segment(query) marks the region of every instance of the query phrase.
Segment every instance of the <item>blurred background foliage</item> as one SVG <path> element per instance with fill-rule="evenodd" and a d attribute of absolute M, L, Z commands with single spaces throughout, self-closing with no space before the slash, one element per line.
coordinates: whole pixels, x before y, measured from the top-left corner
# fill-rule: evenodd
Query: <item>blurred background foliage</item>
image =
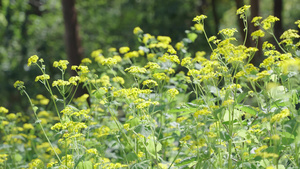
<path fill-rule="evenodd" d="M 171 36 L 173 45 L 187 36 L 185 33 L 194 24 L 192 21 L 193 17 L 200 14 L 204 14 L 209 17 L 205 22 L 205 27 L 209 36 L 215 35 L 221 28 L 238 28 L 238 18 L 235 13 L 237 8 L 238 3 L 255 5 L 253 7 L 259 7 L 259 15 L 265 17 L 269 15 L 276 15 L 276 12 L 282 13 L 282 29 L 285 30 L 290 28 L 297 29 L 294 23 L 300 16 L 300 3 L 296 0 L 282 1 L 284 0 L 269 0 L 259 1 L 259 4 L 251 4 L 256 2 L 247 0 L 155 0 L 78 0 L 75 4 L 76 6 L 79 35 L 83 51 L 83 57 L 89 57 L 92 51 L 98 49 L 107 49 L 110 47 L 130 46 L 132 48 L 138 48 L 138 40 L 134 38 L 132 31 L 134 27 L 139 26 L 146 32 L 156 36 L 160 35 Z M 0 100 L 1 105 L 15 111 L 25 111 L 28 105 L 28 101 L 21 97 L 17 90 L 13 88 L 13 83 L 17 80 L 23 80 L 28 88 L 28 92 L 33 96 L 44 91 L 39 83 L 34 82 L 35 76 L 39 75 L 38 71 L 33 67 L 27 68 L 27 58 L 35 54 L 44 58 L 48 73 L 53 77 L 59 76 L 57 70 L 51 67 L 54 60 L 68 59 L 64 40 L 65 36 L 64 20 L 61 1 L 55 0 L 0 0 L 0 91 L 1 95 Z M 190 47 L 191 51 L 209 51 L 208 46 L 203 37 L 198 37 L 195 43 Z M 282 10 L 274 11 L 274 7 L 276 3 L 281 3 Z M 241 33 L 238 38 L 243 38 Z"/>

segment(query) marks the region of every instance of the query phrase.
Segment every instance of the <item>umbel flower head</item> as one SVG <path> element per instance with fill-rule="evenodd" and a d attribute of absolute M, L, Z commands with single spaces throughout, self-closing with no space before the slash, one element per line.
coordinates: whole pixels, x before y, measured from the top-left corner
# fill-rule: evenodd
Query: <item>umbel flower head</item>
<path fill-rule="evenodd" d="M 36 55 L 31 56 L 28 60 L 28 64 L 26 65 L 31 66 L 32 63 L 36 63 L 38 61 L 39 57 Z"/>
<path fill-rule="evenodd" d="M 208 17 L 205 15 L 202 15 L 194 17 L 193 21 L 200 23 L 201 22 Z"/>

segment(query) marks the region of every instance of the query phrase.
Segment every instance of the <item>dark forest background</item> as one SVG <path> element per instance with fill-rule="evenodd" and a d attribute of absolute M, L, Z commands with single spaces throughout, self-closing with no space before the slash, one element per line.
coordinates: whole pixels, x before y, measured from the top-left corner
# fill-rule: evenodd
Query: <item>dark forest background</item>
<path fill-rule="evenodd" d="M 29 93 L 33 96 L 39 93 L 43 93 L 40 84 L 34 82 L 35 76 L 39 75 L 38 69 L 31 67 L 27 67 L 27 60 L 30 56 L 35 54 L 43 58 L 47 66 L 47 70 L 52 77 L 55 77 L 58 72 L 52 66 L 53 61 L 63 59 L 68 59 L 71 65 L 78 65 L 83 57 L 89 57 L 91 52 L 98 49 L 107 49 L 110 47 L 130 46 L 132 48 L 138 48 L 138 41 L 133 35 L 132 31 L 134 27 L 139 26 L 146 32 L 156 36 L 160 35 L 171 36 L 173 45 L 187 36 L 186 32 L 193 24 L 192 19 L 197 15 L 204 14 L 209 17 L 204 21 L 208 36 L 216 35 L 220 29 L 227 28 L 237 28 L 240 33 L 237 38 L 241 40 L 245 38 L 243 31 L 243 24 L 236 14 L 236 9 L 246 4 L 252 5 L 248 20 L 257 15 L 265 17 L 269 15 L 275 15 L 282 20 L 276 23 L 274 30 L 277 37 L 286 29 L 297 29 L 294 22 L 300 18 L 300 3 L 296 0 L 222 0 L 80 0 L 0 0 L 0 91 L 1 95 L 0 100 L 0 105 L 15 111 L 25 111 L 28 106 L 28 102 L 25 98 L 21 96 L 17 90 L 13 88 L 13 84 L 16 80 L 20 80 L 24 81 Z M 208 46 L 204 38 L 198 37 L 195 43 L 196 45 L 189 47 L 193 51 L 209 51 Z M 253 62 L 258 65 L 264 57 L 258 55 Z M 255 45 L 249 36 L 246 45 L 251 46 Z M 250 24 L 249 29 L 251 34 L 256 28 Z"/>

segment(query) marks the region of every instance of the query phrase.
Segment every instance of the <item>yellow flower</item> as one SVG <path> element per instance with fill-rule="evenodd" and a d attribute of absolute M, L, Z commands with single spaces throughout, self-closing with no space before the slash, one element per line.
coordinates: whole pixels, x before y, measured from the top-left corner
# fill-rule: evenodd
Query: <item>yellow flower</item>
<path fill-rule="evenodd" d="M 0 164 L 4 164 L 5 160 L 6 162 L 8 158 L 7 159 L 8 155 L 9 154 L 0 154 Z"/>
<path fill-rule="evenodd" d="M 300 20 L 298 20 L 294 23 L 297 24 L 300 29 Z"/>
<path fill-rule="evenodd" d="M 207 109 L 208 108 L 204 108 L 204 109 L 196 111 L 194 114 L 194 118 L 195 116 L 196 118 L 200 115 L 208 115 L 212 113 L 212 112 Z"/>
<path fill-rule="evenodd" d="M 81 63 L 92 63 L 92 62 L 89 58 L 85 58 L 81 60 Z"/>
<path fill-rule="evenodd" d="M 91 57 L 94 58 L 98 57 L 98 56 L 102 55 L 102 51 L 103 52 L 101 49 L 97 49 L 99 50 L 96 50 L 91 53 Z"/>
<path fill-rule="evenodd" d="M 187 58 L 183 58 L 181 62 L 181 66 L 188 67 L 191 65 L 192 61 L 191 62 L 192 58 L 190 57 L 185 57 Z"/>
<path fill-rule="evenodd" d="M 28 60 L 28 64 L 26 65 L 31 66 L 32 63 L 36 63 L 38 61 L 39 57 L 36 55 L 31 56 Z"/>
<path fill-rule="evenodd" d="M 113 80 L 113 81 L 117 83 L 119 83 L 123 85 L 125 82 L 123 78 L 118 76 L 111 79 Z"/>
<path fill-rule="evenodd" d="M 175 98 L 175 96 L 179 94 L 179 91 L 177 89 L 173 88 L 171 90 L 170 88 L 167 92 L 168 96 L 169 94 L 171 98 Z"/>
<path fill-rule="evenodd" d="M 77 86 L 77 81 L 81 80 L 80 79 L 80 77 L 78 76 L 71 76 L 68 81 L 70 82 L 68 83 L 75 85 L 73 86 Z"/>
<path fill-rule="evenodd" d="M 144 67 L 145 68 L 147 68 L 151 70 L 159 69 L 161 67 L 156 63 L 152 62 L 148 62 Z"/>
<path fill-rule="evenodd" d="M 150 88 L 154 88 L 152 87 L 158 86 L 157 82 L 153 80 L 145 80 L 145 82 L 144 80 L 142 84 L 145 86 L 145 85 L 149 87 Z"/>
<path fill-rule="evenodd" d="M 44 162 L 42 160 L 38 159 L 36 159 L 32 160 L 28 165 L 28 167 L 29 169 L 44 168 Z"/>
<path fill-rule="evenodd" d="M 129 50 L 130 52 L 130 48 L 128 47 L 121 47 L 119 50 L 120 53 L 123 54 L 128 52 Z"/>
<path fill-rule="evenodd" d="M 298 35 L 298 31 L 293 29 L 288 29 L 290 30 L 287 30 L 284 32 L 283 33 L 280 37 L 280 39 L 289 39 L 300 38 L 300 35 Z"/>
<path fill-rule="evenodd" d="M 184 43 L 182 42 L 178 42 L 177 44 L 176 42 L 175 48 L 178 50 L 182 49 L 184 47 Z"/>
<path fill-rule="evenodd" d="M 205 15 L 199 15 L 201 16 L 197 16 L 193 18 L 193 21 L 198 22 L 198 23 L 203 21 L 203 20 L 207 18 L 207 16 Z"/>
<path fill-rule="evenodd" d="M 229 29 L 231 28 L 228 28 L 220 30 L 218 34 L 222 34 L 226 36 L 227 37 L 232 37 L 236 31 L 237 32 L 238 32 L 236 28 L 233 28 Z"/>
<path fill-rule="evenodd" d="M 138 157 L 141 158 L 144 156 L 144 153 L 140 151 L 138 153 Z"/>
<path fill-rule="evenodd" d="M 195 23 L 197 24 L 194 24 L 194 28 L 198 31 L 203 31 L 204 29 L 204 28 L 203 24 L 199 23 Z"/>
<path fill-rule="evenodd" d="M 140 27 L 135 27 L 133 31 L 134 34 L 136 35 L 144 32 L 143 31 Z"/>
<path fill-rule="evenodd" d="M 187 135 L 183 137 L 179 140 L 182 141 L 187 141 L 191 139 L 192 138 L 191 135 Z"/>
<path fill-rule="evenodd" d="M 136 66 L 132 66 L 130 67 L 125 69 L 125 71 L 127 71 L 131 73 L 146 73 L 147 70 L 144 68 L 143 68 Z"/>
<path fill-rule="evenodd" d="M 64 70 L 65 70 L 67 69 L 67 65 L 70 63 L 66 60 L 59 60 L 58 62 L 56 61 L 53 62 L 53 67 L 59 67 L 63 69 Z"/>
<path fill-rule="evenodd" d="M 139 57 L 139 52 L 137 51 L 131 51 L 133 52 L 129 52 L 124 55 L 124 58 L 127 59 L 131 58 L 135 58 Z"/>
<path fill-rule="evenodd" d="M 238 9 L 236 13 L 236 15 L 241 15 L 245 13 L 251 6 L 252 5 L 244 5 L 244 6 Z"/>
<path fill-rule="evenodd" d="M 163 81 L 163 80 L 168 82 L 170 78 L 164 73 L 155 73 L 154 75 L 153 73 L 153 78 L 159 80 Z"/>
<path fill-rule="evenodd" d="M 4 107 L 0 107 L 0 113 L 5 113 L 5 114 L 9 112 L 8 109 L 7 109 Z"/>
<path fill-rule="evenodd" d="M 70 82 L 69 81 L 65 81 L 60 79 L 59 80 L 53 81 L 52 86 L 52 87 L 61 86 L 66 86 L 70 85 Z"/>
<path fill-rule="evenodd" d="M 225 101 L 222 103 L 222 106 L 228 106 L 233 104 L 234 102 L 234 100 L 230 99 Z"/>
<path fill-rule="evenodd" d="M 257 16 L 253 18 L 251 22 L 252 24 L 253 22 L 255 26 L 259 26 L 260 23 L 258 22 L 263 18 L 259 16 Z"/>
<path fill-rule="evenodd" d="M 256 40 L 260 37 L 264 37 L 265 35 L 265 33 L 261 30 L 260 29 L 255 31 L 251 34 L 253 40 Z"/>
<path fill-rule="evenodd" d="M 279 18 L 278 18 L 274 16 L 271 15 L 269 16 L 260 23 L 263 25 L 263 29 L 268 30 L 274 25 L 274 22 L 279 21 Z"/>
<path fill-rule="evenodd" d="M 272 123 L 276 122 L 280 122 L 283 118 L 287 117 L 291 114 L 290 113 L 289 109 L 283 109 L 280 113 L 276 114 L 273 116 L 272 117 L 270 121 Z"/>
<path fill-rule="evenodd" d="M 26 130 L 34 129 L 33 125 L 29 123 L 25 123 L 24 125 L 23 123 L 23 128 Z"/>
<path fill-rule="evenodd" d="M 50 79 L 50 76 L 47 74 L 42 74 L 44 75 L 40 75 L 35 78 L 35 82 L 39 81 L 40 79 L 42 81 Z"/>
<path fill-rule="evenodd" d="M 276 134 L 272 136 L 271 135 L 271 139 L 275 140 L 279 140 L 280 138 L 280 136 Z"/>
<path fill-rule="evenodd" d="M 91 149 L 87 149 L 86 152 L 88 154 L 92 154 L 97 155 L 98 154 L 97 149 L 93 148 Z"/>
<path fill-rule="evenodd" d="M 157 39 L 158 41 L 168 44 L 171 42 L 171 38 L 167 36 L 158 36 Z"/>
<path fill-rule="evenodd" d="M 9 114 L 6 116 L 8 120 L 12 121 L 16 119 L 17 118 L 16 114 L 12 113 L 10 114 Z"/>

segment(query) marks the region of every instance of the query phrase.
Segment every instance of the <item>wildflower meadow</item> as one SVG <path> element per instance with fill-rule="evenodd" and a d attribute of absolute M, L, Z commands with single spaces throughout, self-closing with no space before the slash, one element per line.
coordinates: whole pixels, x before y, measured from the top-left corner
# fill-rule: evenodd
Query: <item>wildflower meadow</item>
<path fill-rule="evenodd" d="M 300 167 L 300 111 L 299 107 L 300 85 L 300 44 L 298 31 L 291 29 L 285 31 L 278 40 L 274 35 L 273 28 L 278 18 L 271 16 L 264 18 L 257 15 L 249 24 L 247 16 L 250 6 L 246 5 L 235 12 L 243 20 L 245 27 L 244 34 L 248 34 L 248 25 L 253 24 L 261 29 L 251 33 L 251 38 L 257 42 L 265 36 L 274 37 L 276 44 L 266 41 L 262 41 L 262 49 L 245 46 L 246 41 L 241 41 L 235 38 L 236 28 L 228 28 L 220 30 L 218 35 L 209 37 L 206 33 L 205 22 L 209 19 L 204 15 L 196 16 L 193 20 L 195 24 L 183 40 L 171 45 L 172 39 L 167 36 L 154 36 L 137 27 L 133 31 L 134 36 L 141 44 L 136 50 L 126 46 L 119 48 L 99 49 L 91 52 L 91 56 L 83 59 L 80 65 L 69 65 L 68 60 L 54 61 L 53 66 L 61 72 L 60 77 L 50 75 L 46 68 L 47 57 L 34 55 L 29 58 L 27 66 L 39 70 L 34 81 L 45 88 L 47 95 L 27 93 L 27 83 L 17 79 L 14 86 L 24 98 L 28 98 L 28 103 L 31 107 L 31 114 L 11 112 L 6 107 L 0 107 L 0 168 L 7 169 L 25 168 L 36 169 L 100 169 L 104 168 L 111 169 L 186 169 L 190 168 L 201 169 L 221 169 L 225 168 L 260 169 L 296 169 Z M 196 37 L 208 42 L 210 53 L 199 50 L 194 53 L 190 52 L 189 45 L 194 43 Z M 254 56 L 261 49 L 263 61 L 259 66 L 255 66 L 250 62 Z M 77 89 L 84 87 L 88 92 L 79 97 L 75 95 Z M 76 71 L 77 76 L 71 76 L 67 73 L 68 69 Z M 300 19 L 294 23 L 300 28 Z"/>

